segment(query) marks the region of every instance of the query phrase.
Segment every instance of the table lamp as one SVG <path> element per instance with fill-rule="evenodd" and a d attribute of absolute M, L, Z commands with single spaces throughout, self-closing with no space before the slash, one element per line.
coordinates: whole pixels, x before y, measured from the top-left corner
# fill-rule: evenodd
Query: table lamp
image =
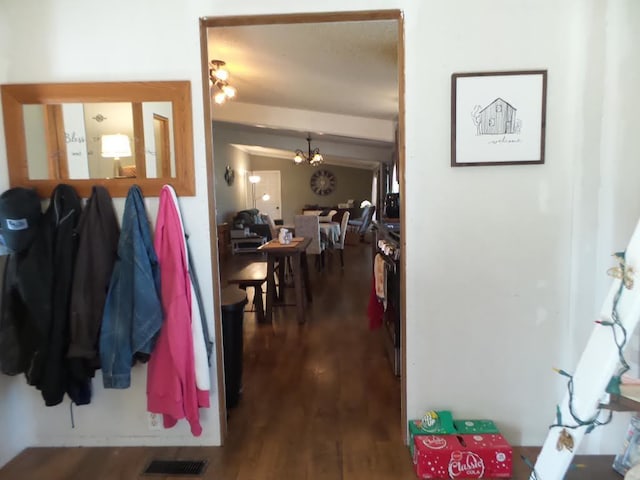
<path fill-rule="evenodd" d="M 128 136 L 123 134 L 110 134 L 108 135 L 102 135 L 101 140 L 101 155 L 105 158 L 113 158 L 114 164 L 114 177 L 121 177 L 121 170 L 120 157 L 130 157 L 132 153 Z"/>

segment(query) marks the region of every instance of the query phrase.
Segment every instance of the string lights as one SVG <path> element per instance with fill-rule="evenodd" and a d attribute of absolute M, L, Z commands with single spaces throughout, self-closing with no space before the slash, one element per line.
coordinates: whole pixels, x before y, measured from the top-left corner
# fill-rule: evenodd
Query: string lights
<path fill-rule="evenodd" d="M 620 395 L 621 376 L 631 368 L 624 357 L 624 349 L 627 343 L 628 335 L 626 329 L 620 320 L 618 312 L 618 305 L 624 289 L 632 290 L 634 283 L 634 268 L 627 265 L 625 259 L 625 252 L 619 252 L 614 255 L 618 262 L 618 266 L 608 269 L 607 274 L 621 281 L 613 299 L 610 319 L 595 320 L 595 323 L 600 326 L 611 329 L 612 335 L 618 351 L 619 361 L 619 367 L 611 379 L 606 389 L 607 393 Z M 568 402 L 567 408 L 571 417 L 571 423 L 564 423 L 560 406 L 556 405 L 556 422 L 549 427 L 550 429 L 555 427 L 561 428 L 556 447 L 559 451 L 565 448 L 573 452 L 573 438 L 568 430 L 586 427 L 585 434 L 591 433 L 596 427 L 605 425 L 611 422 L 613 414 L 612 410 L 608 410 L 608 414 L 605 419 L 601 419 L 603 407 L 599 406 L 594 415 L 587 419 L 583 419 L 578 416 L 574 407 L 574 377 L 565 370 L 554 368 L 555 372 L 567 378 Z M 523 460 L 531 470 L 531 480 L 539 480 L 531 462 L 523 456 Z"/>
<path fill-rule="evenodd" d="M 613 255 L 618 261 L 618 267 L 610 268 L 607 272 L 608 275 L 621 280 L 619 287 L 614 298 L 611 317 L 611 321 L 595 321 L 601 325 L 611 328 L 613 338 L 618 350 L 619 362 L 620 364 L 617 372 L 612 378 L 606 390 L 609 393 L 620 395 L 620 388 L 621 378 L 623 374 L 630 370 L 630 366 L 625 359 L 623 354 L 627 341 L 628 336 L 625 328 L 619 318 L 617 308 L 618 303 L 625 288 L 629 290 L 633 288 L 634 282 L 633 277 L 635 273 L 633 267 L 627 266 L 626 263 L 625 252 L 618 252 Z"/>
<path fill-rule="evenodd" d="M 549 428 L 558 427 L 562 427 L 561 435 L 566 435 L 566 428 L 573 429 L 586 426 L 586 434 L 590 433 L 595 427 L 608 424 L 612 418 L 612 411 L 608 410 L 608 418 L 604 421 L 600 421 L 599 418 L 602 412 L 602 407 L 599 407 L 594 415 L 590 418 L 586 420 L 581 419 L 575 412 L 573 403 L 574 399 L 574 387 L 573 376 L 564 370 L 554 368 L 554 371 L 559 374 L 568 378 L 567 386 L 569 398 L 568 403 L 568 410 L 575 424 L 567 424 L 563 423 L 561 411 L 559 406 L 556 406 L 556 423 L 551 425 Z M 566 441 L 562 442 L 559 441 L 558 446 L 562 448 L 567 446 Z"/>

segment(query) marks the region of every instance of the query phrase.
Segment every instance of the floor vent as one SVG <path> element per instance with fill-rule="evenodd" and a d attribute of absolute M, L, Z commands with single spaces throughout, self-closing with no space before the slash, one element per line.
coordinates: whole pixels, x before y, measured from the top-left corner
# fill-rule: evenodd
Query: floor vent
<path fill-rule="evenodd" d="M 203 474 L 206 468 L 207 462 L 200 460 L 153 460 L 144 471 L 142 475 L 164 475 L 187 476 L 199 476 Z"/>

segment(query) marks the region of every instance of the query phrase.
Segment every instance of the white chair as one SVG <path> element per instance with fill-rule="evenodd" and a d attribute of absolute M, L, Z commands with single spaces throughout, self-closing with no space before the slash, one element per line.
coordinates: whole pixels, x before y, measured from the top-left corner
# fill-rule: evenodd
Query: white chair
<path fill-rule="evenodd" d="M 300 237 L 311 238 L 311 242 L 307 248 L 306 253 L 312 255 L 316 255 L 316 264 L 319 271 L 324 262 L 324 245 L 321 239 L 320 233 L 319 218 L 317 215 L 295 215 L 294 220 L 295 236 Z"/>
<path fill-rule="evenodd" d="M 261 214 L 261 216 L 264 222 L 269 225 L 269 229 L 271 233 L 271 238 L 273 239 L 277 239 L 278 237 L 278 231 L 279 231 L 274 221 L 270 216 L 269 214 Z"/>
<path fill-rule="evenodd" d="M 344 268 L 344 259 L 343 255 L 344 249 L 345 239 L 348 226 L 348 221 L 350 216 L 350 212 L 346 211 L 343 215 L 341 222 L 340 229 L 340 235 L 338 243 L 335 244 L 334 248 L 340 250 L 340 257 L 341 267 Z"/>
<path fill-rule="evenodd" d="M 321 213 L 319 216 L 319 221 L 322 222 L 331 222 L 333 217 L 337 212 L 337 210 L 335 210 L 331 209 L 326 215 L 323 216 Z"/>
<path fill-rule="evenodd" d="M 331 210 L 305 210 L 303 211 L 303 215 L 314 215 L 319 217 L 319 221 L 322 222 L 330 222 L 332 221 L 332 217 L 337 213 L 337 210 L 333 209 Z M 326 215 L 322 215 L 323 212 L 326 212 Z"/>

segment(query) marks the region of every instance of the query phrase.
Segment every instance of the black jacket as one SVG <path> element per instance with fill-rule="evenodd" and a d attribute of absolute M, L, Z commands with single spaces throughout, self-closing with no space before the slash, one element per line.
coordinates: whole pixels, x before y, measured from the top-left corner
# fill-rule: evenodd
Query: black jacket
<path fill-rule="evenodd" d="M 71 385 L 66 357 L 69 338 L 69 305 L 74 264 L 77 247 L 77 238 L 75 230 L 81 211 L 80 199 L 73 188 L 67 185 L 58 185 L 53 191 L 48 209 L 44 213 L 41 238 L 50 242 L 48 250 L 51 254 L 50 265 L 52 269 L 51 280 L 51 314 L 46 345 L 43 349 L 45 362 L 35 385 L 41 390 L 46 406 L 58 405 L 63 399 L 66 391 L 72 392 L 78 389 Z M 88 403 L 88 399 L 75 399 L 71 396 L 78 404 Z"/>
<path fill-rule="evenodd" d="M 1 363 L 3 372 L 13 374 L 25 372 L 28 383 L 40 389 L 47 406 L 57 405 L 63 400 L 65 392 L 69 391 L 71 397 L 78 404 L 87 403 L 86 384 L 76 385 L 71 381 L 66 356 L 68 348 L 69 328 L 69 303 L 76 248 L 76 238 L 74 230 L 81 212 L 81 202 L 74 189 L 67 185 L 58 185 L 52 194 L 49 206 L 43 216 L 35 238 L 27 251 L 11 255 L 7 263 L 3 293 L 2 317 L 0 321 L 0 345 L 13 338 L 18 347 L 2 353 Z"/>
<path fill-rule="evenodd" d="M 95 186 L 81 216 L 76 229 L 79 240 L 71 291 L 69 343 L 68 354 L 73 378 L 79 381 L 88 381 L 99 366 L 98 342 L 103 311 L 113 269 L 117 256 L 118 241 L 120 232 L 118 222 L 111 198 L 106 188 L 99 186 Z"/>
<path fill-rule="evenodd" d="M 6 257 L 2 288 L 2 299 L 0 313 L 0 371 L 9 375 L 25 373 L 29 379 L 42 368 L 42 349 L 45 344 L 51 316 L 51 302 L 50 295 L 51 281 L 50 254 L 47 250 L 47 241 L 34 241 L 28 250 L 14 253 Z M 40 227 L 38 227 L 37 237 L 39 237 Z"/>

